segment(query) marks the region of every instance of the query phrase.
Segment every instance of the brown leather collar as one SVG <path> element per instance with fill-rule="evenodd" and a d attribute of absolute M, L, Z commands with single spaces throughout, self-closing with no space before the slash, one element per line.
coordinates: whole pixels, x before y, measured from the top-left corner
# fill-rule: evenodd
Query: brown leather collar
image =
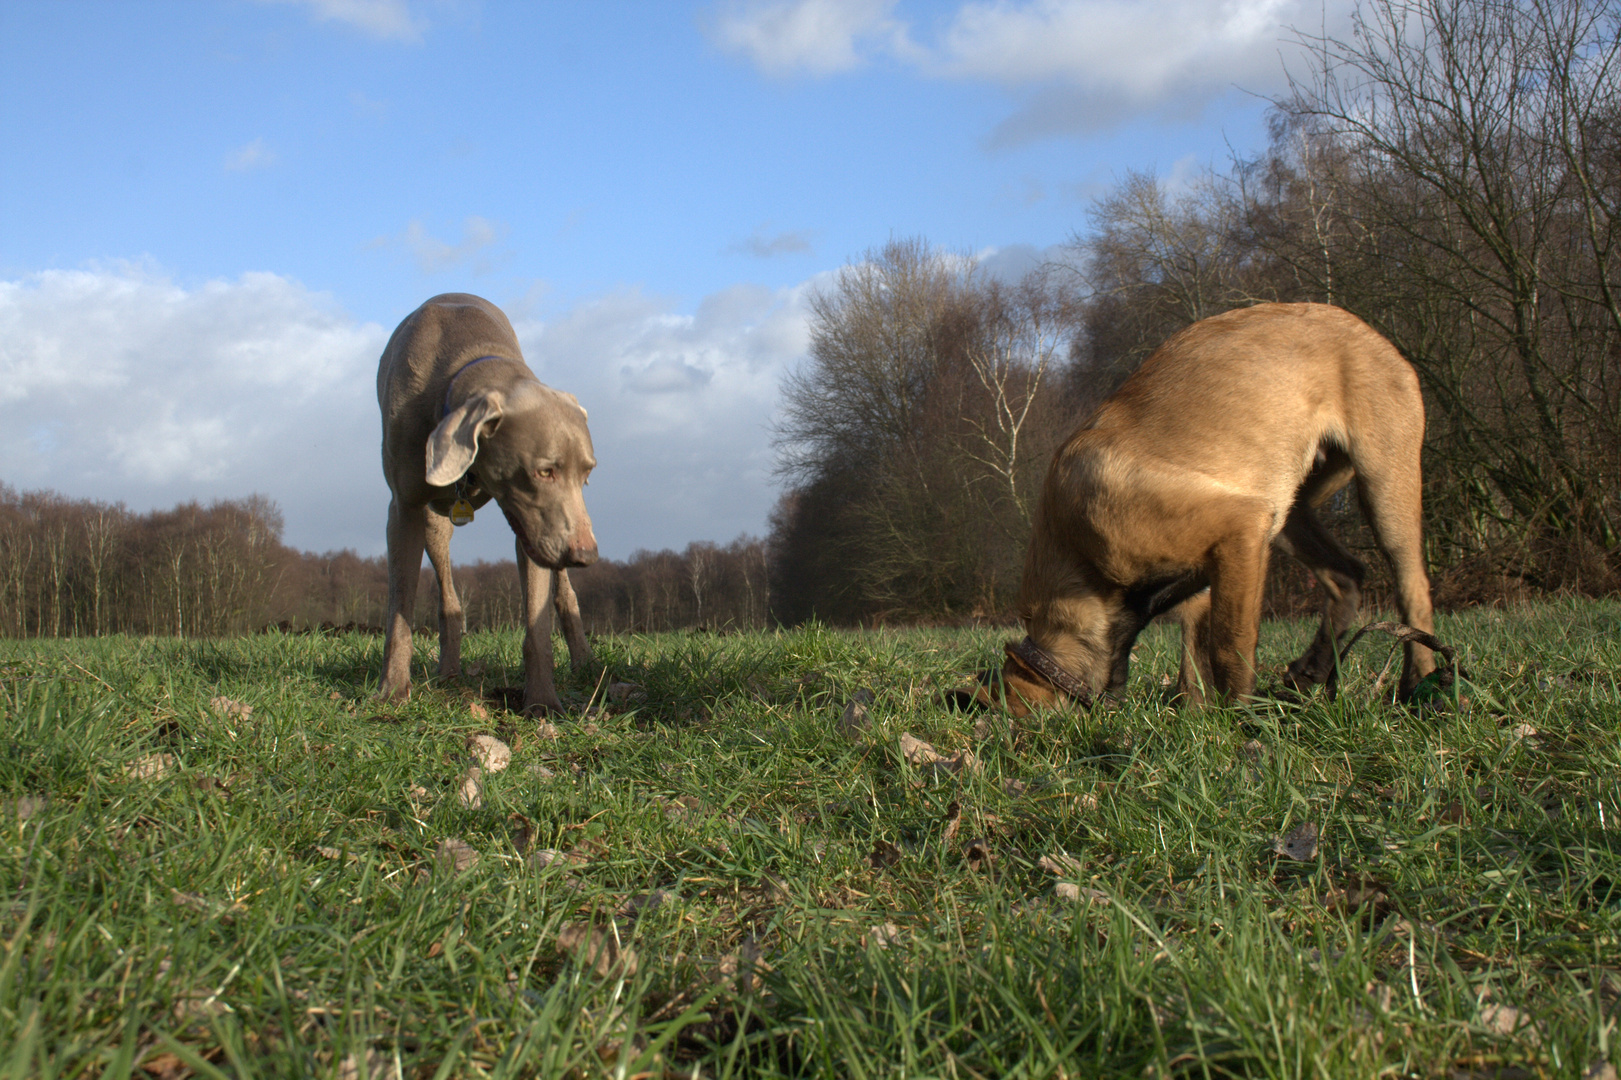
<path fill-rule="evenodd" d="M 1078 679 L 1064 670 L 1052 655 L 1026 636 L 1021 642 L 1007 644 L 1004 649 L 1008 655 L 1061 691 L 1083 708 L 1089 708 L 1093 700 L 1092 695 Z"/>

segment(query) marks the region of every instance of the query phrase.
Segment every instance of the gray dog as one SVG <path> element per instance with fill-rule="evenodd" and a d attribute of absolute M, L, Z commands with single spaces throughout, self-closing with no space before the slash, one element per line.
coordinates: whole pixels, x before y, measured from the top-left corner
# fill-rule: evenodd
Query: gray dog
<path fill-rule="evenodd" d="M 595 464 L 585 411 L 572 395 L 543 386 L 524 363 L 514 331 L 505 315 L 489 301 L 466 293 L 434 296 L 400 323 L 380 358 L 377 385 L 383 428 L 382 467 L 392 494 L 387 527 L 389 598 L 381 698 L 402 699 L 410 695 L 411 621 L 424 544 L 439 581 L 440 677 L 459 675 L 463 614 L 452 578 L 448 547 L 453 521 L 471 520 L 472 511 L 494 499 L 513 529 L 524 610 L 525 712 L 562 711 L 554 683 L 549 599 L 555 603 L 574 667 L 588 664 L 591 658 L 566 568 L 592 564 L 598 549 L 581 490 Z"/>

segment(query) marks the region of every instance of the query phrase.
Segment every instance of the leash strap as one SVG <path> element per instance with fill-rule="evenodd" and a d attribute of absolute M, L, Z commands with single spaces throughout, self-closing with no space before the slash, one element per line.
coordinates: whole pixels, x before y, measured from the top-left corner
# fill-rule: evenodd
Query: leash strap
<path fill-rule="evenodd" d="M 1004 649 L 1008 655 L 1075 701 L 1081 708 L 1090 708 L 1094 698 L 1081 682 L 1062 668 L 1051 654 L 1039 646 L 1027 635 L 1021 642 L 1007 644 Z"/>
<path fill-rule="evenodd" d="M 1348 656 L 1358 640 L 1371 630 L 1389 634 L 1402 644 L 1414 643 L 1429 648 L 1444 661 L 1437 669 L 1437 689 L 1444 690 L 1451 688 L 1460 672 L 1455 659 L 1455 650 L 1443 643 L 1433 635 L 1405 624 L 1392 621 L 1374 621 L 1360 627 L 1339 651 L 1336 664 L 1329 674 L 1324 688 L 1329 701 L 1335 700 L 1340 667 Z"/>

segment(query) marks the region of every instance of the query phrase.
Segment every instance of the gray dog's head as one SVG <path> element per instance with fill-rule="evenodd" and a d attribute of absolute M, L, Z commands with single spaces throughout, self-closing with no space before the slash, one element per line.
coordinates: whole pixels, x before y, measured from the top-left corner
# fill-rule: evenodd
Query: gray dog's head
<path fill-rule="evenodd" d="M 597 545 L 581 491 L 596 463 L 584 410 L 573 396 L 529 380 L 510 387 L 478 392 L 444 417 L 426 443 L 426 480 L 432 486 L 447 488 L 471 470 L 484 490 L 498 503 L 531 561 L 554 570 L 589 565 L 597 560 Z"/>

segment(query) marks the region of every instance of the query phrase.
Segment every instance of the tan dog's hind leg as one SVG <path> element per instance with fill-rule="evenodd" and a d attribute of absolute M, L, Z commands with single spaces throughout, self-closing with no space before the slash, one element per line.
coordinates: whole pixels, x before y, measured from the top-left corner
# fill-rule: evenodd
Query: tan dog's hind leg
<path fill-rule="evenodd" d="M 452 566 L 449 553 L 449 542 L 453 526 L 448 517 L 438 513 L 429 507 L 426 514 L 426 549 L 436 575 L 439 593 L 438 620 L 440 647 L 438 674 L 442 679 L 461 675 L 461 644 L 464 628 L 464 613 L 454 586 Z"/>
<path fill-rule="evenodd" d="M 425 538 L 425 509 L 421 507 L 402 508 L 396 498 L 390 502 L 387 530 L 389 593 L 383 677 L 378 690 L 378 697 L 399 700 L 408 699 L 411 685 L 412 633 L 411 624 Z"/>
<path fill-rule="evenodd" d="M 1395 581 L 1397 606 L 1404 623 L 1433 635 L 1434 626 L 1430 585 L 1423 561 L 1420 478 L 1415 470 L 1394 470 L 1388 475 L 1359 466 L 1359 487 L 1364 513 L 1389 564 Z M 1419 680 L 1435 670 L 1433 651 L 1418 644 L 1405 644 L 1404 667 L 1397 694 L 1398 700 L 1407 701 Z M 1416 459 L 1419 450 L 1415 447 L 1411 455 Z"/>
<path fill-rule="evenodd" d="M 1316 576 L 1326 595 L 1323 618 L 1313 642 L 1302 655 L 1288 665 L 1284 678 L 1285 685 L 1297 691 L 1326 682 L 1337 661 L 1338 644 L 1342 635 L 1355 620 L 1360 609 L 1362 584 L 1366 573 L 1365 566 L 1324 527 L 1303 498 L 1290 512 L 1283 531 L 1274 541 L 1276 545 L 1296 558 Z"/>
<path fill-rule="evenodd" d="M 524 712 L 530 716 L 544 713 L 563 713 L 562 705 L 556 691 L 553 671 L 552 620 L 551 599 L 553 572 L 534 563 L 527 555 L 520 539 L 515 545 L 522 594 L 525 622 L 523 649 L 525 672 Z"/>
<path fill-rule="evenodd" d="M 1182 635 L 1182 649 L 1177 690 L 1177 696 L 1181 703 L 1192 706 L 1203 705 L 1208 691 L 1214 693 L 1214 679 L 1210 664 L 1210 645 L 1209 618 L 1211 606 L 1210 591 L 1204 590 L 1185 600 L 1177 609 Z"/>
<path fill-rule="evenodd" d="M 584 631 L 577 597 L 566 570 L 553 571 L 553 597 L 556 614 L 568 647 L 572 669 L 578 672 L 589 666 L 593 659 Z"/>

